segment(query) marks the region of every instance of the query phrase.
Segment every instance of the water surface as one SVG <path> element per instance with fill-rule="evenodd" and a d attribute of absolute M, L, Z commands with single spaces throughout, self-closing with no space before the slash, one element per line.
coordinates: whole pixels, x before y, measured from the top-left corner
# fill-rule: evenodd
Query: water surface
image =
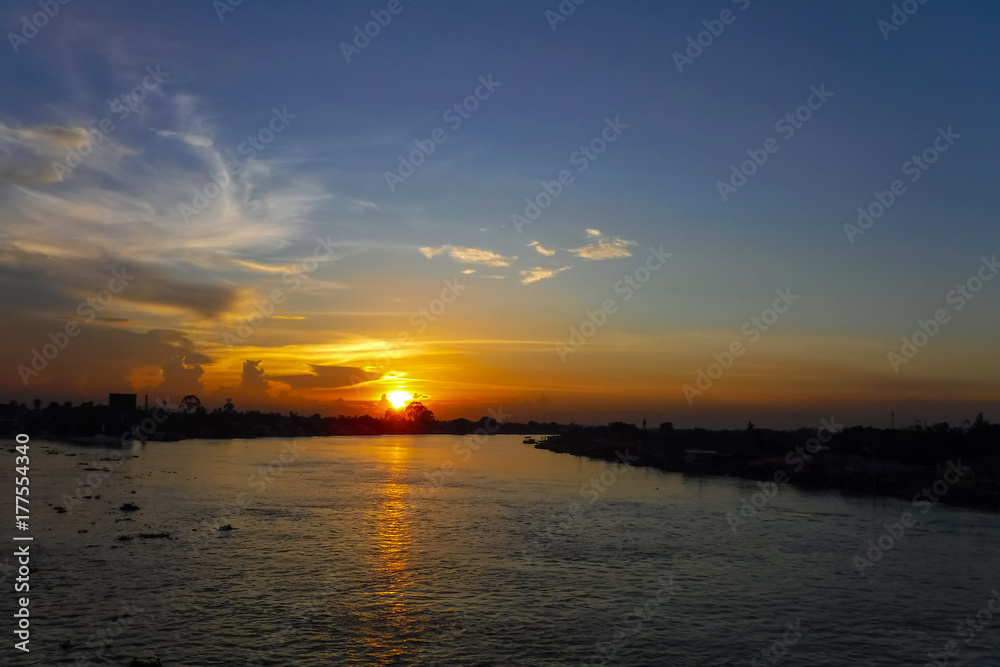
<path fill-rule="evenodd" d="M 959 624 L 986 607 L 993 590 L 1000 589 L 1000 518 L 992 513 L 937 505 L 923 515 L 907 501 L 784 488 L 734 533 L 726 518 L 757 490 L 754 482 L 627 468 L 522 446 L 520 436 L 484 436 L 481 446 L 455 436 L 380 437 L 148 443 L 122 464 L 97 461 L 112 452 L 32 441 L 33 567 L 31 589 L 33 631 L 30 655 L 16 655 L 10 665 L 127 664 L 131 657 L 160 657 L 165 665 L 747 665 L 764 651 L 786 665 L 922 665 L 953 640 L 961 650 L 949 665 L 1000 665 L 1000 614 L 978 630 L 957 634 Z M 854 561 L 905 511 L 916 513 L 917 521 L 861 576 Z M 114 467 L 87 499 L 63 515 L 55 512 L 94 463 Z M 138 534 L 164 531 L 174 539 L 141 539 Z M 127 501 L 142 508 L 130 514 L 117 509 Z M 103 656 L 94 655 L 104 636 L 108 636 Z M 217 531 L 218 523 L 229 523 L 237 530 Z"/>

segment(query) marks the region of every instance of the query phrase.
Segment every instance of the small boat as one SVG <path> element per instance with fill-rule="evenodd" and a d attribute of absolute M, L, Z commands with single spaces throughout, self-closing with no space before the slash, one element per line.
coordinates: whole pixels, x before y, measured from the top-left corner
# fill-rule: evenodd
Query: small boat
<path fill-rule="evenodd" d="M 526 436 L 523 440 L 523 444 L 530 444 L 532 445 L 536 444 L 536 440 L 530 436 Z"/>

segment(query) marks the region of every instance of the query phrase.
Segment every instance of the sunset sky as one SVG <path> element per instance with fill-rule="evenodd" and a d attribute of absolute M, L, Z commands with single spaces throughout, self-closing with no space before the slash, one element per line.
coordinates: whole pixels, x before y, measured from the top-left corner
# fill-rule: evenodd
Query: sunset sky
<path fill-rule="evenodd" d="M 988 1 L 916 3 L 896 30 L 892 2 L 766 3 L 759 0 L 561 4 L 576 9 L 564 18 L 557 2 L 241 2 L 71 2 L 27 30 L 37 2 L 5 3 L 0 58 L 0 398 L 104 402 L 113 390 L 176 403 L 194 393 L 211 409 L 232 397 L 237 407 L 327 414 L 382 414 L 384 392 L 417 393 L 439 418 L 478 417 L 499 406 L 514 421 L 670 421 L 683 426 L 816 426 L 820 418 L 886 426 L 893 410 L 898 423 L 1000 417 L 1000 303 L 997 163 L 1000 6 Z M 920 331 L 918 320 L 936 334 L 906 359 L 902 339 Z M 859 207 L 876 211 L 892 198 L 883 215 L 856 230 Z M 723 371 L 730 348 L 743 349 Z"/>

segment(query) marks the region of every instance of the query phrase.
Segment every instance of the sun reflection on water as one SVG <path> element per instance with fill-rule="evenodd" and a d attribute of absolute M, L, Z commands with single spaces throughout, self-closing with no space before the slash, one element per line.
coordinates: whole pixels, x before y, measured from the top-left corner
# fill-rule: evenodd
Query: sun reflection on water
<path fill-rule="evenodd" d="M 406 498 L 407 462 L 412 452 L 406 442 L 384 444 L 378 447 L 380 461 L 388 465 L 384 480 L 376 491 L 377 504 L 373 514 L 369 543 L 370 547 L 366 559 L 373 588 L 372 610 L 375 619 L 365 630 L 369 658 L 376 656 L 389 661 L 398 650 L 400 637 L 413 633 L 416 623 L 407 600 L 407 591 L 414 583 L 410 559 L 412 519 Z"/>

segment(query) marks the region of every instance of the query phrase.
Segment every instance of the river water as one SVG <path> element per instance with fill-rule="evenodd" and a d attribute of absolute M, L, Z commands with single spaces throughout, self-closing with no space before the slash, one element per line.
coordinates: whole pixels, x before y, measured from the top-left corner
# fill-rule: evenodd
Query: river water
<path fill-rule="evenodd" d="M 1000 665 L 1000 614 L 989 611 L 1000 603 L 1000 516 L 984 511 L 783 487 L 771 498 L 755 497 L 762 510 L 749 514 L 757 483 L 738 479 L 686 476 L 556 454 L 521 444 L 521 436 L 483 436 L 480 443 L 457 436 L 387 436 L 147 443 L 122 462 L 98 461 L 113 451 L 31 441 L 31 653 L 2 649 L 0 663 L 15 665 L 127 665 L 132 657 L 161 659 L 163 665 L 824 665 L 833 666 L 934 664 Z M 11 549 L 4 549 L 2 588 L 12 590 Z M 88 474 L 93 485 L 79 493 L 100 497 L 68 503 Z M 906 511 L 915 524 L 893 528 Z M 138 534 L 163 532 L 172 538 L 141 538 Z M 880 538 L 885 551 L 865 555 Z M 121 511 L 127 501 L 141 509 Z M 4 609 L 14 609 L 10 591 Z"/>

